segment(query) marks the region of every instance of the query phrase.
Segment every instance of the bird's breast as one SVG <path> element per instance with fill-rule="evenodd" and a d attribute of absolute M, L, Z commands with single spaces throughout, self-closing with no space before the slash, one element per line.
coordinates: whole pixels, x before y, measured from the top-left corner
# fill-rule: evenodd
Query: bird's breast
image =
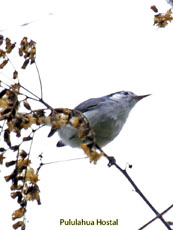
<path fill-rule="evenodd" d="M 126 120 L 126 117 L 121 115 L 113 114 L 113 112 L 111 117 L 110 114 L 111 113 L 102 113 L 92 114 L 92 112 L 90 113 L 86 113 L 85 115 L 88 119 L 95 133 L 96 140 L 97 144 L 101 147 L 104 146 L 110 142 L 118 135 L 122 128 Z"/>

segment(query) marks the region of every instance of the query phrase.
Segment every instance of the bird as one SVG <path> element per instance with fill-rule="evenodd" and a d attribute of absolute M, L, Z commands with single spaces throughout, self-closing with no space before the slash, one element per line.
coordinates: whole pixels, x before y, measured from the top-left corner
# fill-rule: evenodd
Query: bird
<path fill-rule="evenodd" d="M 98 146 L 102 148 L 114 140 L 118 135 L 122 129 L 128 117 L 130 112 L 137 102 L 146 97 L 152 94 L 141 95 L 137 95 L 132 92 L 128 91 L 117 91 L 119 92 L 112 93 L 108 95 L 96 98 L 91 98 L 81 103 L 74 109 L 81 112 L 85 115 L 89 122 L 91 127 L 94 131 L 95 135 L 95 141 Z M 62 147 L 68 145 L 72 147 L 80 147 L 81 141 L 78 136 L 78 132 L 77 129 L 68 124 L 58 130 L 58 132 L 60 139 L 57 144 L 57 147 Z"/>

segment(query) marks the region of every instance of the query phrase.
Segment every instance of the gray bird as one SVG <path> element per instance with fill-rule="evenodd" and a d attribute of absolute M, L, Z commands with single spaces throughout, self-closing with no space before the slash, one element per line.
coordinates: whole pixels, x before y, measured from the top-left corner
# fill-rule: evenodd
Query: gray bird
<path fill-rule="evenodd" d="M 86 116 L 89 121 L 91 126 L 95 132 L 96 144 L 102 147 L 113 141 L 115 137 L 119 134 L 126 121 L 131 110 L 135 105 L 139 101 L 144 98 L 150 95 L 150 94 L 138 96 L 132 92 L 126 91 L 118 91 L 120 92 L 113 93 L 106 96 L 101 97 L 97 98 L 92 98 L 85 101 L 78 105 L 75 109 L 81 112 Z M 58 131 L 59 135 L 61 139 L 57 144 L 58 147 L 63 147 L 61 146 L 69 145 L 72 147 L 80 147 L 81 140 L 78 137 L 78 130 L 70 125 L 66 125 Z"/>

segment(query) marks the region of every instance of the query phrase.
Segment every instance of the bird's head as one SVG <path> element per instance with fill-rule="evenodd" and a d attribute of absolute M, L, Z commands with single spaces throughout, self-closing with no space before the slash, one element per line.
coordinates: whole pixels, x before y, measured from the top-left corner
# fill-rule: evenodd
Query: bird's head
<path fill-rule="evenodd" d="M 120 92 L 113 93 L 107 96 L 112 100 L 116 100 L 115 101 L 125 105 L 126 106 L 127 106 L 131 109 L 137 102 L 146 97 L 151 95 L 152 94 L 141 95 L 137 95 L 132 92 L 128 91 L 118 91 Z"/>

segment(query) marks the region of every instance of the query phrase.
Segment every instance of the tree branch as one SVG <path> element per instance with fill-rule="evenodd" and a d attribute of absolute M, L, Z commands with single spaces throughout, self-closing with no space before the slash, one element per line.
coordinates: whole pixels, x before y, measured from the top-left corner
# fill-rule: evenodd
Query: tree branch
<path fill-rule="evenodd" d="M 140 228 L 137 230 L 142 230 L 143 229 L 153 222 L 161 216 L 162 216 L 172 208 L 173 208 L 173 204 L 170 206 L 165 210 L 154 218 Z"/>
<path fill-rule="evenodd" d="M 149 201 L 144 195 L 134 182 L 128 174 L 126 170 L 121 168 L 116 162 L 114 157 L 111 157 L 106 154 L 103 155 L 109 160 L 108 167 L 110 167 L 114 165 L 127 179 L 133 187 L 135 190 L 139 195 L 145 202 L 150 208 L 157 216 L 157 218 L 159 218 L 166 227 L 168 230 L 172 230 L 168 223 L 166 222 L 162 216 L 153 206 Z"/>

